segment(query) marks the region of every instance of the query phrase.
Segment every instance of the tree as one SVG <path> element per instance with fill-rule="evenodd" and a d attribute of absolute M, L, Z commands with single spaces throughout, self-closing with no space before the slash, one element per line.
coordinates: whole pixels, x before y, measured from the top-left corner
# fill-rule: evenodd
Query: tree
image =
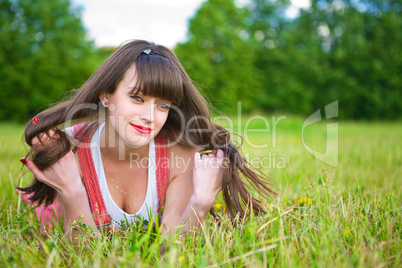
<path fill-rule="evenodd" d="M 313 0 L 310 8 L 301 11 L 300 16 L 292 20 L 283 16 L 287 1 L 274 1 L 254 0 L 250 6 L 253 36 L 256 49 L 256 64 L 261 75 L 261 83 L 268 95 L 261 95 L 259 104 L 265 110 L 285 110 L 300 114 L 307 115 L 333 101 L 339 100 L 341 118 L 371 119 L 387 119 L 400 118 L 402 113 L 401 99 L 402 79 L 399 73 L 402 68 L 402 30 L 401 2 L 396 0 L 382 1 Z"/>
<path fill-rule="evenodd" d="M 402 64 L 402 50 L 400 44 L 402 40 L 402 19 L 401 14 L 402 8 L 399 1 L 360 1 L 356 2 L 346 1 L 313 1 L 311 9 L 301 15 L 299 21 L 303 20 L 304 25 L 309 25 L 314 27 L 318 30 L 310 32 L 316 36 L 325 65 L 322 83 L 315 85 L 315 97 L 313 102 L 316 107 L 336 100 L 340 100 L 340 115 L 345 118 L 368 119 L 385 119 L 400 118 L 402 110 L 400 105 L 401 99 L 402 80 L 399 74 Z"/>
<path fill-rule="evenodd" d="M 242 101 L 242 109 L 248 111 L 255 107 L 255 98 L 258 98 L 260 87 L 256 78 L 253 60 L 254 54 L 248 43 L 249 33 L 246 26 L 248 13 L 246 9 L 236 7 L 233 0 L 210 0 L 204 3 L 190 23 L 188 37 L 188 41 L 177 46 L 175 51 L 189 73 L 190 77 L 201 84 L 200 88 L 217 108 L 226 112 L 231 111 L 235 111 L 238 101 Z"/>
<path fill-rule="evenodd" d="M 51 102 L 59 101 L 68 89 L 78 86 L 88 78 L 94 67 L 93 55 L 95 51 L 92 42 L 87 40 L 85 31 L 81 23 L 79 9 L 73 9 L 68 0 L 55 0 L 51 1 L 39 0 L 0 0 L 0 22 L 2 26 L 0 32 L 1 41 L 0 46 L 0 76 L 1 83 L 0 100 L 0 120 L 25 120 L 30 118 L 41 109 L 45 108 Z"/>
<path fill-rule="evenodd" d="M 289 1 L 275 0 L 271 1 L 261 0 L 253 0 L 249 6 L 250 12 L 250 28 L 255 54 L 255 65 L 258 71 L 260 82 L 263 88 L 262 92 L 257 101 L 257 105 L 260 109 L 271 112 L 276 111 L 286 111 L 296 113 L 308 113 L 311 109 L 311 105 L 313 94 L 310 88 L 305 86 L 304 81 L 307 75 L 311 74 L 311 68 L 315 68 L 317 64 L 309 64 L 318 57 L 313 53 L 304 54 L 300 51 L 305 49 L 303 46 L 294 43 L 295 36 L 298 32 L 298 23 L 286 17 L 285 12 L 289 5 Z"/>

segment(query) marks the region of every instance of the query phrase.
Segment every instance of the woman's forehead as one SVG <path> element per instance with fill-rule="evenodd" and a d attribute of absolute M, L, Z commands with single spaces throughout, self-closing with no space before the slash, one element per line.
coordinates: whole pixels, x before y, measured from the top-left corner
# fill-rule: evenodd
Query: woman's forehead
<path fill-rule="evenodd" d="M 137 76 L 135 64 L 132 64 L 126 71 L 122 80 L 127 82 L 126 83 L 136 82 L 135 81 Z"/>
<path fill-rule="evenodd" d="M 132 94 L 140 93 L 145 96 L 150 96 L 155 97 L 161 100 L 166 100 L 175 103 L 180 103 L 183 95 L 183 86 L 181 74 L 174 64 L 164 58 L 157 56 L 151 56 L 147 57 L 141 57 L 127 69 L 121 82 L 121 85 Z"/>

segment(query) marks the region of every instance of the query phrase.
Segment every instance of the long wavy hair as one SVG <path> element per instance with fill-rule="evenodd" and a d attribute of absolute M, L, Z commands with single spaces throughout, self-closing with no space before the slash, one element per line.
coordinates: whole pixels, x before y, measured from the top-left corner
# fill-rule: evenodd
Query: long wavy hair
<path fill-rule="evenodd" d="M 165 47 L 141 40 L 126 42 L 110 55 L 105 61 L 79 89 L 74 91 L 70 98 L 44 111 L 37 115 L 39 121 L 35 123 L 31 120 L 26 127 L 24 134 L 26 143 L 31 147 L 28 155 L 40 169 L 44 169 L 63 157 L 72 148 L 77 148 L 62 130 L 68 124 L 72 125 L 83 122 L 87 122 L 87 127 L 80 135 L 79 142 L 91 134 L 100 124 L 99 114 L 102 107 L 99 101 L 99 95 L 105 93 L 112 94 L 130 67 L 134 64 L 136 73 L 137 83 L 133 93 L 141 89 L 144 95 L 148 95 L 170 100 L 175 108 L 170 111 L 166 122 L 160 133 L 166 135 L 171 140 L 188 147 L 201 147 L 207 150 L 223 149 L 227 161 L 223 176 L 222 194 L 226 207 L 226 211 L 232 219 L 237 215 L 242 217 L 251 212 L 258 214 L 266 212 L 262 204 L 249 193 L 250 187 L 256 190 L 262 197 L 266 198 L 276 194 L 270 187 L 270 179 L 261 172 L 253 168 L 240 154 L 238 148 L 232 141 L 231 133 L 223 127 L 211 121 L 208 102 L 199 92 L 173 52 Z M 30 186 L 18 189 L 32 195 L 29 201 L 49 204 L 54 201 L 56 193 L 54 189 L 35 178 Z M 58 138 L 50 145 L 37 152 L 32 148 L 32 139 L 52 129 L 58 134 Z M 191 131 L 184 127 L 183 122 L 192 122 Z M 215 215 L 212 208 L 210 213 Z"/>

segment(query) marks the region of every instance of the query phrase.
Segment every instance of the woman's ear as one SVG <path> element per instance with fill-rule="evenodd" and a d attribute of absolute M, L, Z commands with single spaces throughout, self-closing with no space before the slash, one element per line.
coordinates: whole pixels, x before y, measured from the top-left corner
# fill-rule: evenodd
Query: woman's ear
<path fill-rule="evenodd" d="M 99 95 L 99 99 L 101 103 L 102 103 L 105 108 L 108 107 L 109 103 L 108 101 L 108 97 L 109 95 L 105 93 L 103 93 Z"/>

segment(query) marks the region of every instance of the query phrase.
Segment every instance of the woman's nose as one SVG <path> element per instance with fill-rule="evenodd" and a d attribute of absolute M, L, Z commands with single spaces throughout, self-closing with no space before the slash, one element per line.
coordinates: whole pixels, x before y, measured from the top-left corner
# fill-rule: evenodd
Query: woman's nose
<path fill-rule="evenodd" d="M 141 109 L 139 116 L 140 120 L 144 121 L 146 123 L 150 123 L 154 121 L 154 115 L 155 109 L 153 104 L 152 103 L 148 103 L 150 104 L 143 105 L 143 109 Z"/>

